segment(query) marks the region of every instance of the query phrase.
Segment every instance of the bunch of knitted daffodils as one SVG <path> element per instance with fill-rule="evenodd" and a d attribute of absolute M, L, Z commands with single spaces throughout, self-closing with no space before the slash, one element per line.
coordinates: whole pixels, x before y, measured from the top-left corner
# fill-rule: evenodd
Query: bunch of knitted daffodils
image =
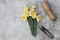
<path fill-rule="evenodd" d="M 33 6 L 29 7 L 25 6 L 23 7 L 24 13 L 21 17 L 23 19 L 21 20 L 28 21 L 30 27 L 31 33 L 34 37 L 37 35 L 37 22 L 41 22 L 42 18 L 42 16 L 40 15 L 36 15 L 35 8 L 37 6 Z"/>

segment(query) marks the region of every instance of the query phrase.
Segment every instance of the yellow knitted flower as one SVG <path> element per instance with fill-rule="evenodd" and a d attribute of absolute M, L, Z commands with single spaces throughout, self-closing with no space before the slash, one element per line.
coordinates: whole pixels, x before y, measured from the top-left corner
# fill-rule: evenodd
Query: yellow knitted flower
<path fill-rule="evenodd" d="M 23 8 L 24 11 L 27 11 L 28 9 L 27 5 L 26 7 L 25 5 Z"/>
<path fill-rule="evenodd" d="M 27 17 L 31 15 L 31 12 L 29 11 L 25 11 L 25 14 Z"/>
<path fill-rule="evenodd" d="M 36 16 L 36 13 L 35 12 L 31 12 L 32 19 L 33 18 L 37 17 Z"/>
<path fill-rule="evenodd" d="M 23 15 L 21 16 L 22 20 L 26 21 L 27 20 L 27 16 L 25 15 Z"/>
<path fill-rule="evenodd" d="M 34 8 L 35 10 L 35 6 L 32 6 L 28 9 L 31 11 L 35 11 Z"/>
<path fill-rule="evenodd" d="M 42 20 L 42 16 L 41 15 L 37 15 L 39 16 L 36 16 L 37 21 L 40 22 Z"/>

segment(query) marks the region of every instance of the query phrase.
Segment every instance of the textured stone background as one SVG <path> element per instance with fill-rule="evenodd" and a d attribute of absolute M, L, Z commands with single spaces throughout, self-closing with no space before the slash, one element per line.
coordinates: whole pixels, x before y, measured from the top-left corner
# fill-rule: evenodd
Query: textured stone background
<path fill-rule="evenodd" d="M 0 40 L 60 40 L 60 0 L 47 0 L 51 6 L 51 7 L 57 16 L 58 18 L 56 22 L 52 22 L 45 13 L 41 7 L 39 7 L 41 2 L 38 0 L 0 0 Z M 46 23 L 45 26 L 51 33 L 52 31 L 52 35 L 53 33 L 55 38 L 53 39 L 51 39 L 47 36 L 40 30 L 39 29 L 38 27 L 38 33 L 36 37 L 34 37 L 31 35 L 29 26 L 27 22 L 22 21 L 20 17 L 23 13 L 22 7 L 25 5 L 26 5 L 26 4 L 30 6 L 31 5 L 38 5 L 37 8 L 38 13 L 42 12 L 41 13 L 41 14 L 43 17 L 42 23 L 44 23 L 42 24 Z M 39 10 L 39 8 L 40 8 L 40 9 Z"/>

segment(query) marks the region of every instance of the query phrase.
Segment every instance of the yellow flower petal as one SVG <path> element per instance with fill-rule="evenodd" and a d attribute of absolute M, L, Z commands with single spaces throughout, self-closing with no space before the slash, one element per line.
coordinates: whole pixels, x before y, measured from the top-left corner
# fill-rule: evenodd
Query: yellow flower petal
<path fill-rule="evenodd" d="M 30 16 L 31 14 L 31 12 L 30 11 L 26 11 L 25 14 L 26 16 Z"/>
<path fill-rule="evenodd" d="M 25 5 L 23 8 L 24 11 L 27 11 L 28 9 L 27 5 L 26 7 Z"/>
<path fill-rule="evenodd" d="M 32 6 L 28 9 L 31 11 L 36 11 L 34 10 L 35 6 Z"/>
<path fill-rule="evenodd" d="M 36 16 L 37 21 L 40 22 L 42 20 L 42 16 L 41 15 L 37 15 L 39 16 Z"/>
<path fill-rule="evenodd" d="M 33 18 L 37 17 L 36 16 L 36 13 L 35 12 L 31 12 L 32 19 Z"/>
<path fill-rule="evenodd" d="M 22 17 L 22 20 L 26 21 L 27 19 L 26 15 L 22 15 L 21 19 Z"/>

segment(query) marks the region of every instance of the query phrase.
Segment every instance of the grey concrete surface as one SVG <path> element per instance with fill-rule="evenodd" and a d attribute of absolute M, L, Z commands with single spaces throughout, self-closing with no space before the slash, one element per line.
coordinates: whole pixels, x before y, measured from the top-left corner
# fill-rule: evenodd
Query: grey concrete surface
<path fill-rule="evenodd" d="M 60 0 L 47 0 L 51 6 L 51 7 L 55 13 L 58 18 L 56 22 L 52 22 L 45 13 L 41 7 L 38 7 L 40 6 L 39 3 L 40 5 L 40 0 L 0 0 L 0 40 L 60 40 Z M 44 26 L 51 32 L 52 32 L 53 36 L 54 34 L 54 39 L 51 39 L 47 36 L 38 28 L 38 31 L 36 32 L 38 32 L 36 37 L 33 37 L 31 34 L 29 26 L 26 20 L 25 22 L 23 21 L 22 21 L 20 17 L 23 13 L 22 7 L 25 5 L 30 5 L 29 6 L 34 5 L 38 5 L 37 7 L 37 9 L 38 15 L 39 13 L 43 16 L 43 18 L 42 22 Z M 45 26 L 44 24 L 45 22 L 46 24 Z M 40 13 L 40 12 L 41 12 L 42 13 Z"/>

